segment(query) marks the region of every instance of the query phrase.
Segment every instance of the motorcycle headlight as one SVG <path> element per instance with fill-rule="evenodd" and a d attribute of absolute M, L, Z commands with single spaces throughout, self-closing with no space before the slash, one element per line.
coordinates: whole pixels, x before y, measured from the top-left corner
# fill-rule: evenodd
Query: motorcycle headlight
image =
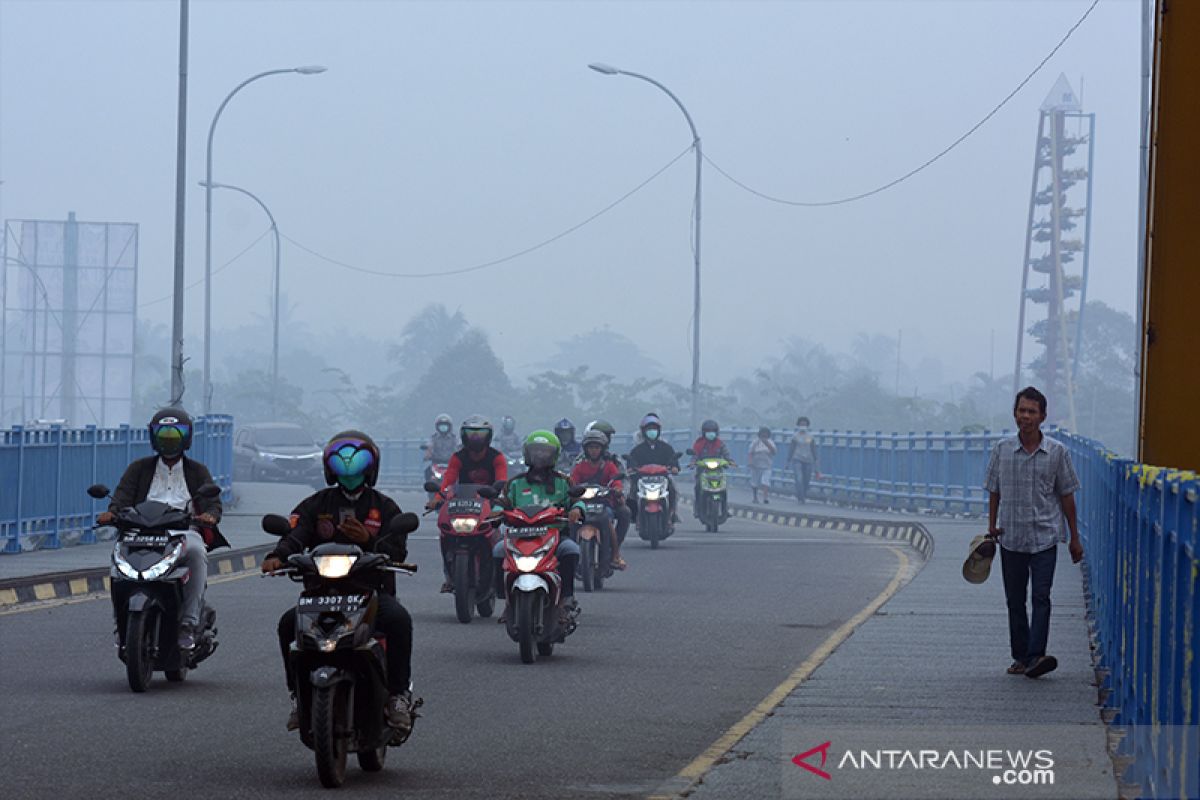
<path fill-rule="evenodd" d="M 599 491 L 596 487 L 588 487 L 582 495 L 582 499 L 587 500 L 593 499 L 598 495 Z"/>
<path fill-rule="evenodd" d="M 458 533 L 469 533 L 474 531 L 478 525 L 478 520 L 475 518 L 456 518 L 451 521 L 453 529 Z"/>
<path fill-rule="evenodd" d="M 656 500 L 660 499 L 661 493 L 656 487 L 652 489 L 647 489 L 644 494 L 645 499 L 650 500 Z"/>
<path fill-rule="evenodd" d="M 138 580 L 140 576 L 138 572 L 121 554 L 118 546 L 114 549 L 113 560 L 120 573 L 126 577 L 133 580 Z"/>
<path fill-rule="evenodd" d="M 164 556 L 165 557 L 143 573 L 142 577 L 146 580 L 155 580 L 163 576 L 173 568 L 178 560 L 183 549 L 177 544 Z"/>
<path fill-rule="evenodd" d="M 514 558 L 518 571 L 527 573 L 535 571 L 541 560 L 540 556 L 519 556 Z"/>
<path fill-rule="evenodd" d="M 719 468 L 719 462 L 715 460 L 707 460 L 702 463 L 706 468 L 711 470 L 715 470 Z"/>
<path fill-rule="evenodd" d="M 337 649 L 338 639 L 336 638 L 327 638 L 318 640 L 318 649 L 322 652 L 327 653 L 332 652 Z"/>
<path fill-rule="evenodd" d="M 347 555 L 324 555 L 315 557 L 314 561 L 318 574 L 322 577 L 332 579 L 342 578 L 348 575 L 353 565 L 357 560 L 357 556 Z"/>

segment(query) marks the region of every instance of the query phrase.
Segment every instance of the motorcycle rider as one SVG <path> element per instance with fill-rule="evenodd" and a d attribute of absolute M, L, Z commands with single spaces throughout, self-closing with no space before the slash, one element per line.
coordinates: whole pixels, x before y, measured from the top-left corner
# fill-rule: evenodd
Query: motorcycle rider
<path fill-rule="evenodd" d="M 156 501 L 184 510 L 202 485 L 214 482 L 206 465 L 184 456 L 193 441 L 193 421 L 182 408 L 166 407 L 156 412 L 148 424 L 150 443 L 155 455 L 133 461 L 126 469 L 112 496 L 108 510 L 98 515 L 97 522 L 102 525 L 111 524 L 119 511 L 145 501 Z M 193 650 L 203 604 L 207 575 L 207 550 L 230 545 L 215 528 L 222 515 L 221 499 L 217 496 L 211 499 L 196 497 L 193 507 L 193 519 L 199 526 L 186 532 L 181 560 L 189 569 L 188 580 L 182 584 L 183 602 L 178 637 L 178 648 Z"/>
<path fill-rule="evenodd" d="M 496 438 L 495 445 L 502 452 L 507 455 L 515 454 L 520 452 L 522 444 L 522 439 L 515 433 L 515 419 L 509 415 L 504 415 L 501 421 L 501 428 L 499 434 Z"/>
<path fill-rule="evenodd" d="M 727 446 L 719 436 L 719 425 L 715 420 L 707 419 L 702 423 L 701 436 L 696 439 L 691 448 L 693 453 L 691 466 L 695 467 L 698 461 L 705 458 L 719 458 L 733 463 L 731 454 Z M 695 478 L 694 513 L 699 516 L 701 493 L 701 472 L 697 468 Z"/>
<path fill-rule="evenodd" d="M 600 429 L 591 429 L 584 433 L 581 443 L 583 456 L 572 469 L 570 476 L 571 485 L 588 484 L 600 485 L 612 489 L 615 494 L 608 496 L 608 501 L 613 510 L 619 507 L 626 510 L 621 493 L 622 487 L 621 470 L 608 456 L 607 450 L 608 444 L 606 435 Z M 623 570 L 628 566 L 620 554 L 620 542 L 611 519 L 606 520 L 607 533 L 612 543 L 611 565 L 614 569 Z"/>
<path fill-rule="evenodd" d="M 379 472 L 380 451 L 372 439 L 362 431 L 348 430 L 335 435 L 325 447 L 322 457 L 327 488 L 318 491 L 301 502 L 291 513 L 292 532 L 280 541 L 262 563 L 263 573 L 282 569 L 290 556 L 326 542 L 356 544 L 364 550 L 386 553 L 393 561 L 404 561 L 407 555 L 407 536 L 382 536 L 392 519 L 402 513 L 396 502 L 374 488 Z M 412 619 L 396 598 L 394 577 L 389 573 L 378 585 L 378 608 L 375 627 L 387 637 L 386 657 L 389 697 L 385 710 L 388 724 L 405 736 L 412 730 L 413 704 L 411 680 Z M 287 686 L 292 698 L 292 708 L 287 724 L 288 731 L 298 729 L 299 720 L 295 694 L 296 686 L 289 658 L 290 647 L 296 637 L 296 615 L 290 608 L 280 619 L 278 627 L 279 645 L 284 661 Z"/>
<path fill-rule="evenodd" d="M 615 433 L 615 429 L 612 424 L 602 419 L 598 419 L 589 423 L 585 430 L 585 436 L 588 431 L 597 430 L 605 434 L 606 446 L 605 457 L 617 466 L 618 470 L 622 471 L 619 457 L 611 451 L 612 440 Z M 619 502 L 614 503 L 613 512 L 616 518 L 616 531 L 618 542 L 622 544 L 625 540 L 627 532 L 632 520 L 632 513 L 627 503 L 618 497 Z"/>
<path fill-rule="evenodd" d="M 530 506 L 557 506 L 569 509 L 568 520 L 573 527 L 584 519 L 584 504 L 580 502 L 572 503 L 568 493 L 570 483 L 567 477 L 555 469 L 560 457 L 561 445 L 554 433 L 544 430 L 536 430 L 527 435 L 523 447 L 524 460 L 527 468 L 526 472 L 511 478 L 502 493 L 510 507 L 515 509 Z M 562 581 L 562 605 L 559 615 L 567 619 L 579 610 L 574 596 L 574 575 L 581 553 L 579 545 L 563 532 L 556 553 L 559 574 Z M 492 549 L 496 562 L 497 597 L 504 594 L 503 564 L 505 556 L 505 544 L 502 539 Z"/>
<path fill-rule="evenodd" d="M 582 451 L 581 445 L 575 438 L 576 428 L 573 422 L 568 418 L 564 417 L 555 424 L 554 433 L 561 445 L 560 458 L 558 467 L 561 472 L 568 473 L 574 464 L 578 461 Z"/>
<path fill-rule="evenodd" d="M 629 454 L 627 460 L 630 467 L 635 470 L 641 467 L 652 464 L 664 466 L 670 470 L 668 477 L 670 510 L 672 527 L 680 521 L 676 512 L 678 499 L 677 489 L 671 476 L 679 473 L 679 454 L 666 442 L 661 440 L 662 425 L 658 416 L 651 412 L 640 421 L 639 429 L 642 439 Z M 636 504 L 636 490 L 630 493 L 630 500 Z"/>
<path fill-rule="evenodd" d="M 423 459 L 430 462 L 425 469 L 425 482 L 432 479 L 432 468 L 434 464 L 447 464 L 457 448 L 457 440 L 452 431 L 453 425 L 451 417 L 444 413 L 438 415 L 435 420 L 435 430 L 424 449 Z"/>
<path fill-rule="evenodd" d="M 459 483 L 491 486 L 497 482 L 506 483 L 508 479 L 508 465 L 505 455 L 491 446 L 493 435 L 493 424 L 482 415 L 474 415 L 464 420 L 460 428 L 460 439 L 463 447 L 451 456 L 439 491 L 425 505 L 430 510 L 437 508 L 445 501 L 448 490 Z M 439 537 L 441 542 L 445 580 L 439 592 L 448 593 L 454 592 L 450 572 L 453 543 L 444 537 Z"/>

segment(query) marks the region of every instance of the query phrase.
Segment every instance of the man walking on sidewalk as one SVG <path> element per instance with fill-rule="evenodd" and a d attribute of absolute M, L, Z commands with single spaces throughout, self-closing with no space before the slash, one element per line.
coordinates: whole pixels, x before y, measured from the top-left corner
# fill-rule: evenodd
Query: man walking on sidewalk
<path fill-rule="evenodd" d="M 1084 555 L 1078 531 L 1074 494 L 1080 485 L 1066 447 L 1041 433 L 1040 427 L 1046 418 L 1046 397 L 1032 385 L 1021 390 L 1014 400 L 1014 415 L 1019 435 L 998 442 L 991 453 L 984 483 L 989 495 L 989 531 L 1001 544 L 1002 573 L 1007 604 L 1012 662 L 1007 673 L 1036 678 L 1057 668 L 1057 659 L 1046 654 L 1051 606 L 1050 594 L 1056 563 L 1057 543 L 1067 540 L 1064 519 L 1070 533 L 1069 550 L 1073 563 L 1078 563 Z M 1026 587 L 1032 583 L 1032 624 L 1026 612 Z"/>

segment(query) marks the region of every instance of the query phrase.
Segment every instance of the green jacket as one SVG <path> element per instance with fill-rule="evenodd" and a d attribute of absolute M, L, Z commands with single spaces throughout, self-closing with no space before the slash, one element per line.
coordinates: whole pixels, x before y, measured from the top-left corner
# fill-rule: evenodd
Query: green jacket
<path fill-rule="evenodd" d="M 548 491 L 544 483 L 530 483 L 525 472 L 510 479 L 506 485 L 504 495 L 513 508 L 519 509 L 528 506 L 544 506 L 557 505 L 565 509 L 578 508 L 585 512 L 585 504 L 580 501 L 572 503 L 568 491 L 570 487 L 569 478 L 555 471 L 553 492 Z"/>

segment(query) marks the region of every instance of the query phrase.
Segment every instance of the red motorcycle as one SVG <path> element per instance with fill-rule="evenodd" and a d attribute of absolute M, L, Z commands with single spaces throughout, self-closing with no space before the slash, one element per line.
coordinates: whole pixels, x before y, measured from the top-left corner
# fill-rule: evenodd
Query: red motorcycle
<path fill-rule="evenodd" d="M 500 516 L 505 525 L 503 569 L 507 604 L 506 627 L 509 636 L 518 643 L 522 662 L 533 663 L 538 655 L 551 656 L 555 645 L 561 642 L 577 628 L 573 616 L 565 626 L 560 624 L 559 605 L 563 590 L 556 552 L 567 525 L 567 511 L 560 506 L 503 509 Z M 494 490 L 485 486 L 479 494 L 489 493 L 495 498 Z"/>
<path fill-rule="evenodd" d="M 460 623 L 471 623 L 473 607 L 482 618 L 492 617 L 495 605 L 492 548 L 496 526 L 490 499 L 479 493 L 482 486 L 471 484 L 458 484 L 448 489 L 447 496 L 438 509 L 438 530 L 443 543 L 449 542 L 447 561 L 450 568 L 450 580 L 453 585 L 456 617 Z M 426 492 L 437 493 L 441 485 L 431 481 L 424 485 Z"/>

